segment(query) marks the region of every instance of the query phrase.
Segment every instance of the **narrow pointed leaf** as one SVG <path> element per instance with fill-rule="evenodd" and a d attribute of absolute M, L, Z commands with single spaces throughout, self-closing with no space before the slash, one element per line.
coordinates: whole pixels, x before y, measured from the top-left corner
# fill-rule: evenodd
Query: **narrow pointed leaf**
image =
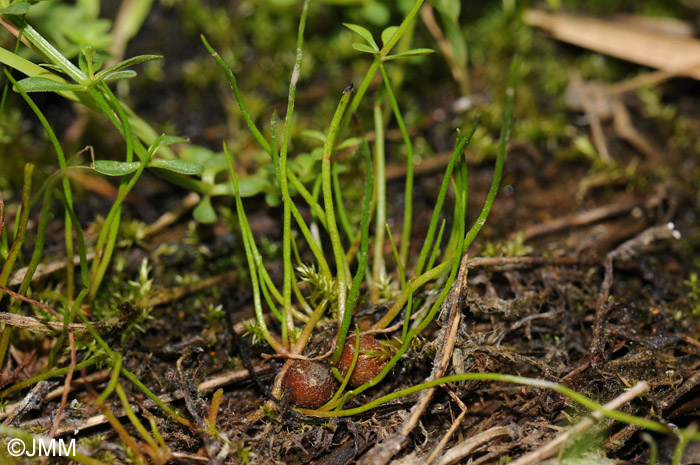
<path fill-rule="evenodd" d="M 134 77 L 138 74 L 132 70 L 121 70 L 123 71 L 118 71 L 104 75 L 103 79 L 106 81 L 112 81 L 120 79 L 129 79 Z"/>
<path fill-rule="evenodd" d="M 98 78 L 110 73 L 138 64 L 150 61 L 162 59 L 163 57 L 160 55 L 140 55 L 123 61 L 105 69 L 96 75 L 97 79 Z"/>
<path fill-rule="evenodd" d="M 94 169 L 99 173 L 109 176 L 123 176 L 135 172 L 139 167 L 140 163 L 136 162 L 122 162 L 110 160 L 96 160 L 94 163 Z"/>
<path fill-rule="evenodd" d="M 61 83 L 54 80 L 40 77 L 31 77 L 20 80 L 17 84 L 26 92 L 50 92 L 73 91 L 85 90 L 83 86 L 76 84 Z"/>
<path fill-rule="evenodd" d="M 388 61 L 390 60 L 409 57 L 426 55 L 429 54 L 434 53 L 434 50 L 426 48 L 416 48 L 418 49 L 413 49 L 393 55 L 389 55 L 384 58 L 384 61 Z"/>
<path fill-rule="evenodd" d="M 352 46 L 354 49 L 363 52 L 373 54 L 378 52 L 378 50 L 374 49 L 368 45 L 367 44 L 359 43 L 353 43 Z"/>
<path fill-rule="evenodd" d="M 160 142 L 160 145 L 164 146 L 177 144 L 184 143 L 188 143 L 190 139 L 184 137 L 168 135 L 163 135 Z"/>
<path fill-rule="evenodd" d="M 178 173 L 180 174 L 193 175 L 201 174 L 204 170 L 203 166 L 197 163 L 189 161 L 177 159 L 152 159 L 148 166 L 152 168 L 158 168 Z"/>
<path fill-rule="evenodd" d="M 378 52 L 379 48 L 376 43 L 370 31 L 363 27 L 358 25 L 347 23 L 343 23 L 343 25 L 361 36 L 366 40 L 373 50 L 373 52 Z"/>

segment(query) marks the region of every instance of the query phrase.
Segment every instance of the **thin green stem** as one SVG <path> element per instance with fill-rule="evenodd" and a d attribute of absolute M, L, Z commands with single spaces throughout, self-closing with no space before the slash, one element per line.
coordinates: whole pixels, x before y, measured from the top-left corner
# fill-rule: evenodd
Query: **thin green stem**
<path fill-rule="evenodd" d="M 236 101 L 242 114 L 247 126 L 255 138 L 265 151 L 275 160 L 276 154 L 274 155 L 271 147 L 269 143 L 264 137 L 253 121 L 247 108 L 242 98 L 235 76 L 230 68 L 215 50 L 209 44 L 204 35 L 200 35 L 201 40 L 209 52 L 228 77 Z"/>
<path fill-rule="evenodd" d="M 384 95 L 380 95 L 375 102 L 373 115 L 374 119 L 375 140 L 374 149 L 374 193 L 376 200 L 376 208 L 375 231 L 373 247 L 374 256 L 373 259 L 372 274 L 373 284 L 370 294 L 370 298 L 372 302 L 376 302 L 379 297 L 380 286 L 386 276 L 386 272 L 383 253 L 384 247 L 384 236 L 386 220 L 386 201 L 385 152 L 384 125 L 382 117 L 381 103 Z"/>
<path fill-rule="evenodd" d="M 411 286 L 414 292 L 416 291 L 426 283 L 439 277 L 449 269 L 451 265 L 451 261 L 448 260 L 438 265 L 419 276 L 412 279 L 411 282 Z M 372 327 L 372 329 L 382 329 L 386 328 L 401 310 L 407 301 L 409 296 L 409 290 L 407 289 L 401 293 L 387 313 L 377 322 Z"/>
<path fill-rule="evenodd" d="M 360 246 L 358 263 L 358 267 L 351 286 L 348 296 L 346 311 L 340 324 L 336 344 L 336 348 L 333 357 L 333 364 L 336 364 L 341 357 L 347 333 L 350 326 L 355 303 L 359 294 L 360 287 L 363 281 L 367 267 L 369 251 L 369 227 L 371 212 L 371 204 L 373 188 L 373 182 L 372 161 L 369 147 L 365 138 L 363 136 L 360 149 L 364 160 L 365 174 L 365 184 L 360 231 Z M 355 119 L 356 131 L 360 134 L 359 122 Z"/>
<path fill-rule="evenodd" d="M 323 150 L 322 169 L 322 188 L 327 221 L 328 230 L 333 250 L 336 267 L 336 279 L 338 302 L 338 321 L 342 322 L 344 318 L 346 309 L 347 287 L 345 256 L 339 233 L 334 210 L 331 176 L 331 164 L 330 160 L 337 131 L 345 110 L 349 102 L 352 91 L 352 86 L 349 86 L 343 93 L 330 125 Z"/>
<path fill-rule="evenodd" d="M 407 15 L 394 33 L 387 41 L 379 52 L 375 56 L 371 65 L 357 90 L 356 94 L 351 103 L 349 109 L 349 114 L 354 114 L 357 110 L 376 73 L 379 69 L 384 59 L 389 53 L 406 31 L 409 25 L 414 19 L 421 7 L 423 0 L 416 0 L 416 1 Z M 340 133 L 344 135 L 349 123 L 349 119 L 345 119 L 341 127 Z"/>
<path fill-rule="evenodd" d="M 20 211 L 18 219 L 18 231 L 16 235 L 0 274 L 0 285 L 6 287 L 11 273 L 17 258 L 21 252 L 21 248 L 25 238 L 30 210 L 32 180 L 32 176 L 34 168 L 34 164 L 26 163 L 24 169 L 24 182 L 22 192 Z M 0 367 L 4 366 L 4 360 L 9 344 L 11 332 L 6 330 L 6 326 L 3 323 L 0 327 L 2 330 L 2 336 L 0 336 Z M 0 300 L 4 292 L 0 290 Z"/>
<path fill-rule="evenodd" d="M 137 378 L 123 366 L 121 366 L 121 374 L 128 379 L 142 391 L 149 398 L 169 416 L 185 426 L 189 426 L 191 422 L 180 415 L 173 409 L 167 405 Z M 112 361 L 115 364 L 122 354 L 114 352 L 110 347 L 98 333 L 86 316 L 81 313 L 80 317 L 94 339 Z M 76 366 L 76 369 L 81 367 Z"/>
<path fill-rule="evenodd" d="M 152 447 L 157 450 L 158 444 L 151 436 L 140 421 L 138 419 L 130 405 L 129 401 L 122 387 L 117 383 L 116 388 L 117 394 L 124 408 L 124 410 L 128 418 L 134 427 L 139 433 L 142 438 Z"/>
<path fill-rule="evenodd" d="M 464 253 L 471 244 L 483 226 L 490 212 L 497 193 L 499 189 L 507 150 L 507 144 L 510 137 L 512 126 L 512 119 L 515 95 L 515 89 L 518 77 L 520 60 L 516 56 L 512 63 L 509 83 L 506 93 L 506 103 L 495 167 L 491 185 L 483 208 L 479 216 L 465 238 L 462 250 Z"/>
<path fill-rule="evenodd" d="M 466 146 L 475 132 L 479 122 L 479 118 L 477 115 L 469 132 L 466 136 L 457 139 L 453 153 L 446 169 L 433 213 L 431 219 L 425 241 L 421 250 L 418 261 L 414 270 L 415 275 L 422 273 L 424 265 L 433 242 L 434 235 L 445 198 L 449 184 L 449 180 L 458 157 L 460 157 Z"/>
<path fill-rule="evenodd" d="M 242 234 L 246 256 L 247 259 L 253 292 L 254 306 L 257 323 L 265 339 L 275 351 L 281 353 L 286 351 L 286 347 L 279 342 L 271 335 L 267 326 L 262 308 L 260 293 L 260 288 L 255 257 L 250 242 L 252 235 L 245 211 L 241 199 L 236 175 L 233 166 L 233 160 L 224 142 L 223 149 L 228 162 L 231 179 L 234 187 L 236 202 L 236 206 L 240 229 Z"/>
<path fill-rule="evenodd" d="M 389 101 L 404 141 L 406 149 L 406 170 L 404 196 L 404 208 L 403 223 L 400 250 L 400 262 L 407 264 L 408 255 L 410 244 L 412 228 L 413 208 L 413 198 L 414 166 L 413 161 L 414 155 L 412 143 L 402 116 L 388 76 L 383 64 L 380 69 Z"/>
<path fill-rule="evenodd" d="M 432 269 L 437 256 L 440 249 L 442 238 L 444 231 L 446 222 L 443 218 L 440 229 L 431 254 L 426 269 Z"/>
<path fill-rule="evenodd" d="M 320 408 L 320 410 L 331 410 L 336 404 L 345 389 L 354 370 L 359 356 L 360 348 L 360 333 L 359 328 L 356 324 L 355 335 L 356 333 L 355 341 L 355 345 L 353 354 L 353 358 L 347 372 L 343 378 L 340 386 L 333 396 L 325 405 Z M 339 346 L 344 349 L 344 344 Z M 337 371 L 337 368 L 333 369 Z"/>
<path fill-rule="evenodd" d="M 67 374 L 71 369 L 71 367 L 64 367 L 45 371 L 37 375 L 17 383 L 0 392 L 0 399 L 6 397 L 14 392 L 33 385 L 39 382 L 50 378 Z M 74 370 L 79 370 L 93 365 L 106 359 L 105 355 L 99 355 L 85 360 L 76 364 Z"/>
<path fill-rule="evenodd" d="M 302 12 L 298 30 L 296 57 L 290 81 L 287 110 L 280 153 L 280 187 L 283 203 L 283 266 L 284 270 L 283 283 L 283 303 L 282 313 L 284 321 L 282 325 L 282 342 L 284 346 L 289 346 L 288 334 L 291 329 L 286 322 L 290 321 L 288 314 L 291 308 L 292 287 L 291 282 L 294 277 L 294 271 L 291 256 L 291 212 L 293 203 L 289 192 L 288 179 L 288 150 L 291 137 L 291 128 L 293 121 L 294 106 L 296 93 L 296 88 L 300 74 L 301 67 L 303 39 L 306 21 L 308 13 L 309 0 L 305 0 L 302 8 Z"/>
<path fill-rule="evenodd" d="M 366 412 L 386 403 L 430 388 L 447 384 L 473 380 L 503 382 L 550 390 L 557 392 L 592 410 L 599 411 L 609 418 L 629 424 L 633 424 L 652 431 L 667 434 L 673 433 L 669 428 L 655 421 L 608 409 L 582 394 L 559 384 L 549 381 L 499 373 L 468 373 L 466 374 L 453 375 L 439 378 L 388 394 L 359 407 L 351 409 L 331 411 L 325 411 L 306 409 L 296 409 L 303 414 L 324 417 L 344 417 L 356 415 Z"/>
<path fill-rule="evenodd" d="M 412 286 L 409 281 L 408 287 L 409 297 L 405 315 L 404 322 L 402 329 L 402 334 L 401 339 L 402 343 L 406 343 L 408 333 L 410 320 L 412 312 L 413 302 L 413 295 Z"/>
<path fill-rule="evenodd" d="M 112 373 L 110 380 L 103 392 L 99 395 L 96 401 L 96 404 L 99 405 L 103 404 L 110 396 L 116 387 L 118 383 L 119 377 L 121 373 L 123 358 L 120 354 L 116 354 L 113 360 Z"/>
<path fill-rule="evenodd" d="M 385 224 L 386 231 L 391 245 L 395 260 L 397 264 L 397 268 L 399 275 L 400 287 L 401 291 L 405 290 L 406 286 L 406 279 L 404 267 L 398 250 L 395 243 L 391 230 L 388 224 Z"/>
<path fill-rule="evenodd" d="M 6 69 L 5 71 L 8 80 L 12 83 L 35 114 L 44 128 L 57 155 L 60 169 L 62 174 L 66 172 L 67 166 L 65 155 L 56 135 L 48 121 L 35 103 L 16 81 Z M 64 222 L 64 229 L 66 253 L 66 295 L 71 299 L 73 298 L 75 283 L 75 271 L 72 262 L 74 253 L 72 233 L 72 220 L 66 211 Z M 62 181 L 64 196 L 68 204 L 72 207 L 72 193 L 68 176 L 62 175 Z"/>
<path fill-rule="evenodd" d="M 345 235 L 350 242 L 354 238 L 352 228 L 348 219 L 347 212 L 344 205 L 341 188 L 338 176 L 338 165 L 334 165 L 331 170 L 333 185 L 333 189 L 335 196 L 337 212 L 339 221 Z"/>

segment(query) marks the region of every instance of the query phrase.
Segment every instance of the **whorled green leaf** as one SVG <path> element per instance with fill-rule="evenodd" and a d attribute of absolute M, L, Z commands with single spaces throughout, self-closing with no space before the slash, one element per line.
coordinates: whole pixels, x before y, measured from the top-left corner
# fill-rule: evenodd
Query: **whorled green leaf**
<path fill-rule="evenodd" d="M 106 75 L 123 69 L 131 66 L 150 61 L 162 59 L 163 57 L 160 55 L 140 55 L 128 59 L 107 68 L 97 73 L 95 77 L 99 79 Z"/>
<path fill-rule="evenodd" d="M 188 143 L 190 139 L 184 137 L 168 135 L 163 135 L 160 141 L 160 145 L 164 146 L 177 144 L 184 143 Z"/>
<path fill-rule="evenodd" d="M 93 167 L 96 172 L 109 176 L 123 176 L 135 172 L 141 164 L 137 162 L 123 162 L 111 160 L 95 160 Z"/>
<path fill-rule="evenodd" d="M 387 42 L 399 28 L 397 27 L 399 26 L 390 26 L 388 27 L 382 31 L 381 35 L 381 39 L 383 44 L 386 44 Z"/>
<path fill-rule="evenodd" d="M 384 61 L 386 61 L 403 58 L 416 56 L 420 56 L 429 54 L 434 53 L 434 50 L 426 48 L 416 48 L 418 49 L 413 49 L 393 55 L 389 55 L 384 58 Z"/>
<path fill-rule="evenodd" d="M 376 43 L 370 31 L 363 27 L 355 24 L 347 23 L 343 23 L 343 25 L 359 35 L 364 38 L 371 47 L 372 51 L 370 53 L 378 52 L 379 48 Z"/>
<path fill-rule="evenodd" d="M 174 172 L 181 174 L 192 175 L 200 174 L 204 171 L 204 167 L 198 163 L 185 160 L 175 159 L 152 159 L 148 166 L 152 168 L 158 168 Z"/>
<path fill-rule="evenodd" d="M 63 83 L 50 79 L 39 77 L 30 77 L 20 80 L 17 84 L 26 92 L 50 92 L 73 91 L 86 90 L 83 86 L 76 84 Z"/>
<path fill-rule="evenodd" d="M 123 71 L 118 71 L 104 75 L 103 79 L 106 81 L 112 81 L 122 79 L 129 79 L 134 77 L 138 74 L 132 70 L 121 70 Z"/>
<path fill-rule="evenodd" d="M 365 53 L 369 53 L 371 54 L 378 53 L 378 50 L 374 49 L 370 46 L 366 44 L 360 43 L 353 43 L 352 46 L 354 49 Z"/>
<path fill-rule="evenodd" d="M 21 15 L 27 13 L 30 5 L 29 2 L 17 2 L 7 7 L 0 9 L 0 15 Z"/>
<path fill-rule="evenodd" d="M 217 218 L 217 215 L 211 203 L 210 196 L 205 196 L 193 210 L 193 217 L 198 221 L 205 224 L 210 224 L 216 222 Z"/>

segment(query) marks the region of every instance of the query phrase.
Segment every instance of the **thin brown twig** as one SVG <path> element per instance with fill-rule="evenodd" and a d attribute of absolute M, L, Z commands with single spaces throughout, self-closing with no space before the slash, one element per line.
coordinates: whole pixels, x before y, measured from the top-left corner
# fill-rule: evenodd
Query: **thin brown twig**
<path fill-rule="evenodd" d="M 16 298 L 30 304 L 48 312 L 57 318 L 63 321 L 63 316 L 49 306 L 38 301 L 27 297 L 13 291 L 1 285 L 0 286 L 0 290 L 1 290 L 9 295 L 14 298 Z"/>
<path fill-rule="evenodd" d="M 570 228 L 587 225 L 593 223 L 612 217 L 621 215 L 630 211 L 636 207 L 642 205 L 642 202 L 633 200 L 631 201 L 623 201 L 618 203 L 607 205 L 561 217 L 526 228 L 523 232 L 525 239 L 531 239 L 539 236 L 553 233 Z M 512 233 L 508 239 L 515 239 L 517 233 Z"/>
<path fill-rule="evenodd" d="M 532 463 L 537 463 L 555 454 L 559 447 L 572 437 L 579 435 L 605 417 L 601 411 L 595 411 L 580 421 L 574 426 L 568 429 L 540 448 L 525 455 L 512 462 L 511 465 L 528 465 Z M 647 390 L 650 386 L 643 381 L 638 383 L 630 389 L 604 405 L 604 408 L 608 410 L 616 410 L 625 404 L 629 402 Z"/>
<path fill-rule="evenodd" d="M 438 463 L 438 465 L 451 465 L 460 461 L 461 460 L 481 445 L 489 442 L 498 437 L 508 435 L 512 435 L 512 430 L 507 427 L 493 427 L 488 430 L 468 438 L 456 446 L 446 452 L 442 457 Z"/>
<path fill-rule="evenodd" d="M 432 463 L 445 446 L 454 433 L 454 432 L 460 425 L 468 410 L 466 406 L 450 389 L 449 392 L 450 395 L 458 404 L 461 410 L 461 412 L 453 422 L 448 430 L 443 436 L 438 444 L 431 452 L 424 463 L 427 465 L 431 465 Z"/>
<path fill-rule="evenodd" d="M 363 456 L 359 463 L 363 465 L 385 465 L 401 448 L 410 434 L 419 422 L 420 418 L 432 399 L 435 388 L 431 388 L 422 392 L 419 400 L 413 408 L 409 417 L 404 423 L 399 432 L 391 436 L 383 442 L 376 445 L 366 453 Z M 434 368 L 429 378 L 434 379 L 441 377 L 447 369 L 455 343 L 460 320 L 460 312 L 459 305 L 460 299 L 466 287 L 468 268 L 468 256 L 465 254 L 461 262 L 457 280 L 457 285 L 453 293 L 453 298 L 447 323 L 442 332 L 444 343 L 436 355 Z"/>
<path fill-rule="evenodd" d="M 77 364 L 77 356 L 74 336 L 72 332 L 68 330 L 68 335 L 70 351 L 70 360 L 69 369 L 64 382 L 64 389 L 58 409 L 49 436 L 49 441 L 54 438 L 63 419 L 63 414 L 66 407 L 75 368 Z M 49 457 L 48 455 L 42 458 L 41 464 L 45 465 Z"/>

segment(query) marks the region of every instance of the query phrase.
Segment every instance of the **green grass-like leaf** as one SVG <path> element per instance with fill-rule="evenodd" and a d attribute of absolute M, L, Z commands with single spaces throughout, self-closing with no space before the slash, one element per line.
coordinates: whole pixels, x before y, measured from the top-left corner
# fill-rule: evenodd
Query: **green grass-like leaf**
<path fill-rule="evenodd" d="M 421 56 L 429 54 L 434 53 L 434 50 L 427 48 L 417 48 L 415 49 L 407 50 L 407 51 L 392 55 L 386 56 L 383 61 L 388 61 L 408 57 Z"/>
<path fill-rule="evenodd" d="M 21 87 L 26 92 L 52 92 L 75 91 L 86 90 L 83 86 L 76 84 L 63 83 L 58 81 L 41 77 L 30 77 L 18 81 L 17 85 Z M 16 87 L 14 90 L 17 91 Z"/>
<path fill-rule="evenodd" d="M 190 161 L 177 159 L 153 159 L 148 166 L 154 168 L 158 168 L 182 174 L 191 175 L 196 175 L 200 174 L 204 171 L 204 167 L 198 163 Z"/>
<path fill-rule="evenodd" d="M 379 52 L 379 48 L 372 35 L 369 30 L 361 26 L 355 24 L 347 23 L 343 23 L 344 26 L 356 33 L 365 39 L 371 48 L 372 51 L 369 53 Z M 353 43 L 353 48 L 355 45 Z"/>
<path fill-rule="evenodd" d="M 96 160 L 93 167 L 98 173 L 110 176 L 123 176 L 135 172 L 141 163 L 135 162 L 122 162 L 110 160 Z"/>

